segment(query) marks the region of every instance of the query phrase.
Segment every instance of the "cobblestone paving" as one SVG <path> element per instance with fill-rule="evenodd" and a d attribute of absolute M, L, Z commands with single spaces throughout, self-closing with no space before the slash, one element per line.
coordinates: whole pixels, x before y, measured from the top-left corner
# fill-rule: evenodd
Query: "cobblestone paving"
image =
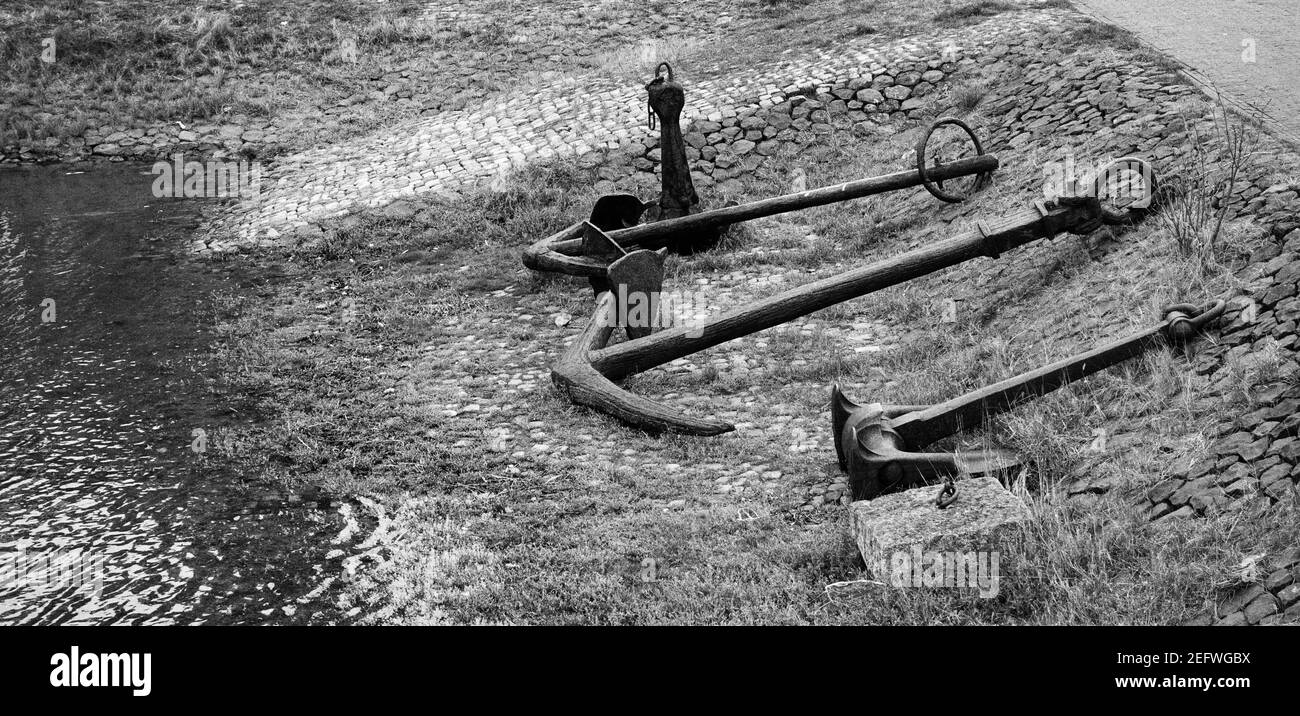
<path fill-rule="evenodd" d="M 373 207 L 423 193 L 455 193 L 530 161 L 584 153 L 597 148 L 618 149 L 655 141 L 646 125 L 644 88 L 597 77 L 565 77 L 534 89 L 524 101 L 508 96 L 475 107 L 397 126 L 353 142 L 304 152 L 285 159 L 263 180 L 258 201 L 244 204 L 210 224 L 197 251 L 224 253 L 249 244 L 269 245 L 312 238 L 320 232 L 310 224 L 362 207 Z M 879 45 L 866 38 L 832 50 L 812 50 L 746 75 L 717 78 L 678 78 L 689 86 L 683 122 L 700 121 L 699 132 L 713 145 L 727 139 L 736 155 L 774 151 L 774 145 L 744 126 L 722 126 L 723 122 L 785 104 L 792 110 L 804 95 L 837 91 L 823 111 L 847 113 L 845 120 L 861 126 L 871 109 L 876 114 L 905 114 L 919 107 L 923 96 L 973 48 L 995 46 L 1027 26 L 1050 33 L 1064 13 L 1046 12 L 1002 15 L 971 29 L 940 32 Z M 792 117 L 792 124 L 807 124 L 786 134 L 831 126 L 827 119 Z M 696 139 L 691 146 L 707 160 L 711 152 Z"/>
<path fill-rule="evenodd" d="M 1265 118 L 1292 143 L 1300 147 L 1300 83 L 1294 75 L 1300 65 L 1300 47 L 1294 40 L 1300 24 L 1300 7 L 1292 0 L 1252 0 L 1244 2 L 1224 2 L 1220 0 L 1183 0 L 1173 3 L 1156 0 L 1079 0 L 1078 4 L 1087 12 L 1133 31 L 1143 40 L 1189 66 L 1198 77 Z"/>

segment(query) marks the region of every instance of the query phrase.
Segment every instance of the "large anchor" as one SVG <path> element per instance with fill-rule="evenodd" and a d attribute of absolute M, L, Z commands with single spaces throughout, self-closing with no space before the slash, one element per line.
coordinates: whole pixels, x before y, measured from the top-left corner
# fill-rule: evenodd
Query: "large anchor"
<path fill-rule="evenodd" d="M 749 220 L 919 186 L 946 202 L 961 202 L 968 196 L 943 189 L 944 181 L 975 174 L 972 192 L 982 187 L 999 164 L 996 156 L 985 154 L 973 130 L 958 118 L 946 118 L 936 121 L 918 142 L 916 169 L 888 174 L 702 212 L 691 178 L 684 140 L 680 128 L 680 115 L 685 103 L 683 87 L 674 81 L 670 66 L 662 62 L 654 80 L 646 86 L 653 119 L 657 115 L 660 129 L 662 160 L 661 194 L 656 202 L 644 202 L 631 194 L 609 194 L 598 198 L 589 217 L 531 245 L 523 253 L 523 264 L 531 269 L 589 277 L 596 292 L 609 289 L 608 274 L 610 263 L 635 250 L 668 248 L 678 253 L 689 253 L 712 246 L 726 226 Z M 973 144 L 974 156 L 926 165 L 927 145 L 937 128 L 950 125 L 961 129 Z M 602 232 L 602 237 L 593 240 L 589 225 Z M 667 67 L 667 77 L 659 73 Z"/>
<path fill-rule="evenodd" d="M 986 417 L 995 415 L 1075 381 L 1160 346 L 1185 347 L 1197 333 L 1224 313 L 1225 303 L 1221 300 L 1204 307 L 1183 303 L 1165 308 L 1163 321 L 1144 330 L 1089 351 L 966 394 L 937 405 L 883 405 L 879 403 L 857 404 L 844 395 L 837 384 L 831 388 L 832 422 L 840 468 L 848 474 L 853 500 L 870 499 L 885 493 L 943 480 L 947 481 L 937 503 L 943 508 L 957 498 L 955 475 L 996 475 L 1021 463 L 1013 452 L 1002 450 L 947 452 L 922 452 L 931 443 L 981 424 Z"/>
<path fill-rule="evenodd" d="M 1013 248 L 1064 232 L 1088 233 L 1105 223 L 1124 223 L 1131 216 L 1104 208 L 1097 195 L 1061 198 L 1051 205 L 1040 202 L 1030 209 L 939 242 L 756 301 L 699 324 L 678 325 L 655 332 L 655 298 L 661 295 L 664 252 L 645 249 L 626 251 L 595 223 L 584 222 L 584 242 L 614 260 L 608 267 L 609 288 L 599 293 L 593 318 L 551 371 L 554 384 L 571 402 L 595 408 L 643 430 L 712 436 L 735 428 L 727 422 L 686 416 L 678 411 L 619 388 L 614 381 L 722 343 L 784 323 L 809 313 L 979 257 L 997 258 Z M 624 327 L 630 340 L 609 346 L 614 328 Z M 1144 176 L 1151 177 L 1150 168 L 1143 163 Z"/>

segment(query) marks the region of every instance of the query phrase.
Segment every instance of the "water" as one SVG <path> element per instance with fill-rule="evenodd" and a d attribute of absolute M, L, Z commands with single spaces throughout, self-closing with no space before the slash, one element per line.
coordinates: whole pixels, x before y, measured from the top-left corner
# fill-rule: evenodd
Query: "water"
<path fill-rule="evenodd" d="M 197 224 L 197 200 L 154 199 L 147 167 L 118 166 L 75 173 L 64 167 L 0 171 L 0 624 L 311 623 L 346 621 L 336 604 L 341 565 L 365 530 L 355 523 L 353 505 L 310 500 L 303 504 L 257 502 L 256 476 L 245 475 L 215 447 L 224 430 L 250 418 L 223 398 L 220 379 L 206 362 L 215 318 L 212 291 L 256 282 L 233 269 L 191 260 L 184 251 L 189 233 Z M 66 572 L 53 572 L 33 560 L 49 553 L 71 561 Z M 14 570 L 21 563 L 30 569 L 24 577 Z"/>

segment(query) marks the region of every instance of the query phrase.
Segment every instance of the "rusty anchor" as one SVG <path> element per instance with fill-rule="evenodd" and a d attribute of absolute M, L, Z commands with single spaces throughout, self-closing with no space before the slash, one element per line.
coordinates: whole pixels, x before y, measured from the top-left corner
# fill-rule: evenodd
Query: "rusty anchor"
<path fill-rule="evenodd" d="M 662 62 L 659 70 L 668 69 L 666 78 L 657 70 L 656 78 L 646 86 L 653 117 L 658 117 L 662 163 L 661 194 L 656 202 L 643 202 L 632 194 L 610 194 L 598 197 L 588 218 L 527 246 L 522 255 L 523 264 L 530 269 L 588 277 L 597 293 L 610 287 L 607 275 L 610 261 L 637 250 L 666 248 L 685 255 L 712 246 L 726 227 L 744 221 L 919 186 L 947 202 L 961 202 L 967 196 L 943 190 L 944 181 L 966 176 L 977 177 L 971 193 L 982 187 L 999 164 L 996 157 L 985 153 L 973 129 L 957 118 L 944 118 L 935 122 L 916 144 L 917 169 L 888 174 L 712 210 L 702 210 L 690 174 L 685 142 L 680 128 L 680 115 L 685 103 L 683 88 L 673 80 L 671 68 Z M 975 155 L 926 167 L 927 145 L 936 129 L 951 125 L 963 131 L 972 143 Z M 598 228 L 606 237 L 593 243 L 587 225 Z"/>
<path fill-rule="evenodd" d="M 632 426 L 651 432 L 665 431 L 697 435 L 715 435 L 735 429 L 727 422 L 693 417 L 620 388 L 614 381 L 745 335 L 755 333 L 827 307 L 984 255 L 993 258 L 1021 245 L 1065 232 L 1088 233 L 1110 219 L 1123 220 L 1124 216 L 1106 211 L 1096 196 L 1062 197 L 1051 205 L 1039 201 L 1035 207 L 994 222 L 977 224 L 976 229 L 930 245 L 752 302 L 696 325 L 662 327 L 644 321 L 657 315 L 653 304 L 636 322 L 631 320 L 633 298 L 661 295 L 664 252 L 645 249 L 628 251 L 592 221 L 583 223 L 583 241 L 595 253 L 609 258 L 610 287 L 599 293 L 593 318 L 552 369 L 552 380 L 569 401 L 607 413 Z M 611 346 L 609 342 L 616 327 L 627 331 L 628 340 Z"/>
<path fill-rule="evenodd" d="M 852 500 L 872 499 L 882 494 L 944 479 L 945 483 L 936 505 L 943 509 L 957 498 L 956 475 L 996 475 L 1021 463 L 1016 453 L 995 449 L 953 452 L 922 452 L 935 442 L 981 424 L 984 419 L 1048 393 L 1064 385 L 1161 346 L 1186 346 L 1198 333 L 1224 313 L 1225 301 L 1219 300 L 1203 307 L 1183 303 L 1165 308 L 1163 321 L 1135 334 L 936 405 L 883 405 L 879 403 L 858 404 L 846 397 L 837 384 L 831 388 L 832 425 L 840 468 L 848 474 Z"/>

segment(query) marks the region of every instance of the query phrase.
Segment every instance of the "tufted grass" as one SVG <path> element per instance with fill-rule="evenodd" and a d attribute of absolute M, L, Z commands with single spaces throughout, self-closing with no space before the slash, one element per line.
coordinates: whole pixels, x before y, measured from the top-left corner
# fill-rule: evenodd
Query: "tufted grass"
<path fill-rule="evenodd" d="M 1013 4 L 996 0 L 977 0 L 946 9 L 935 14 L 933 18 L 936 23 L 941 26 L 953 27 L 972 23 L 1008 11 L 1018 9 Z"/>
<path fill-rule="evenodd" d="M 337 60 L 343 34 L 357 38 L 364 53 L 388 52 L 401 47 L 429 46 L 434 33 L 413 14 L 423 5 L 415 0 L 398 0 L 379 6 L 334 1 L 281 3 L 250 2 L 228 9 L 224 3 L 202 3 L 187 9 L 156 0 L 127 0 L 111 3 L 84 3 L 77 0 L 13 0 L 0 9 L 0 93 L 14 98 L 0 117 L 0 146 L 22 141 L 64 140 L 81 135 L 86 125 L 69 116 L 74 108 L 94 116 L 96 124 L 136 124 L 156 121 L 215 122 L 234 116 L 268 116 L 303 94 L 301 77 L 293 81 L 288 74 L 333 65 L 335 82 L 354 82 Z M 53 38 L 56 52 L 54 64 L 41 61 L 44 39 Z"/>

